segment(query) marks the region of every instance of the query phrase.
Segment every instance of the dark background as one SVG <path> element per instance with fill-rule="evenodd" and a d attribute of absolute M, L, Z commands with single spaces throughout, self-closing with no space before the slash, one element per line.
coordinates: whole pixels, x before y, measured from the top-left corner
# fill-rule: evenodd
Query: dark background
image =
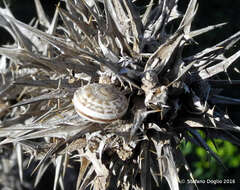
<path fill-rule="evenodd" d="M 240 21 L 239 23 L 240 15 L 240 0 L 198 0 L 199 8 L 197 14 L 194 19 L 193 26 L 192 28 L 195 29 L 201 28 L 210 25 L 226 22 L 229 24 L 225 26 L 221 30 L 217 30 L 208 34 L 203 35 L 197 40 L 201 42 L 200 44 L 201 48 L 205 48 L 218 42 L 237 32 L 240 28 Z M 30 22 L 33 17 L 36 17 L 36 13 L 34 4 L 34 0 L 9 0 L 6 2 L 11 2 L 11 9 L 13 13 L 18 19 L 27 23 Z M 59 0 L 40 0 L 42 4 L 44 9 L 48 14 L 49 18 L 52 18 L 53 14 L 54 14 L 55 8 Z M 189 1 L 187 0 L 179 0 L 179 10 L 183 13 L 186 8 Z M 0 34 L 0 42 L 6 41 L 5 35 Z M 0 0 L 0 7 L 3 4 Z"/>

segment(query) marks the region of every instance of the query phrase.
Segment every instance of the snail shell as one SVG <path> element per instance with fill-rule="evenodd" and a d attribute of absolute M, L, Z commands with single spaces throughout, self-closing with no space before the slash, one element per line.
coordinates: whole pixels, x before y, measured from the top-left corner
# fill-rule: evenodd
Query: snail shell
<path fill-rule="evenodd" d="M 76 112 L 82 117 L 88 120 L 99 123 L 106 123 L 111 122 L 120 118 L 125 114 L 128 108 L 128 101 L 126 97 L 117 89 L 111 85 L 106 84 L 102 84 L 94 83 L 79 88 L 74 94 L 73 98 L 73 102 Z"/>

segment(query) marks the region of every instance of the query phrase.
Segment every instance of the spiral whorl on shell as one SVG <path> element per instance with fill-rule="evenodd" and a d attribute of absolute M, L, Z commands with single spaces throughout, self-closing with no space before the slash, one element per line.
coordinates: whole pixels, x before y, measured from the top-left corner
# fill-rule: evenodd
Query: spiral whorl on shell
<path fill-rule="evenodd" d="M 75 109 L 80 116 L 90 121 L 96 122 L 99 123 L 106 123 L 111 122 L 120 118 L 125 114 L 128 108 L 128 101 L 126 97 L 117 89 L 111 85 L 105 84 L 100 84 L 94 83 L 81 87 L 74 93 L 73 102 Z"/>

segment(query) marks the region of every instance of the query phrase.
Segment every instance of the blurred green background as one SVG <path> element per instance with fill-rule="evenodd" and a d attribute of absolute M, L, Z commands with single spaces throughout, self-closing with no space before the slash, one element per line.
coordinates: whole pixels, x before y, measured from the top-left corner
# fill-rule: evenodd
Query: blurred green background
<path fill-rule="evenodd" d="M 187 142 L 182 144 L 181 148 L 190 166 L 192 172 L 196 180 L 208 179 L 215 180 L 222 180 L 230 179 L 224 184 L 198 184 L 199 189 L 218 190 L 231 190 L 240 189 L 240 154 L 239 147 L 235 146 L 228 142 L 216 139 L 217 150 L 209 139 L 208 142 L 209 145 L 220 157 L 223 163 L 227 169 L 222 168 L 218 163 L 207 154 L 205 150 Z M 219 29 L 210 32 L 195 39 L 198 44 L 194 44 L 186 48 L 184 52 L 185 55 L 190 55 L 215 44 L 225 39 L 240 30 L 240 0 L 199 0 L 199 8 L 194 20 L 192 27 L 192 29 L 197 29 L 211 25 L 227 22 L 227 25 Z M 9 0 L 5 2 L 11 3 L 10 7 L 14 15 L 20 20 L 24 22 L 29 23 L 33 17 L 36 17 L 36 12 L 34 4 L 34 0 Z M 222 108 L 227 110 L 231 118 L 236 124 L 240 125 L 240 106 L 230 106 Z M 40 0 L 50 19 L 53 16 L 58 0 Z M 228 89 L 223 91 L 222 94 L 228 96 L 236 98 L 240 98 L 240 88 Z M 0 44 L 4 44 L 12 40 L 11 39 L 8 33 L 2 29 L 0 29 Z M 183 14 L 188 4 L 189 0 L 179 0 L 179 9 Z M 240 77 L 239 73 L 231 68 L 228 71 L 231 79 L 239 79 Z M 232 52 L 235 52 L 240 49 L 240 42 L 233 48 Z M 184 183 L 181 188 L 190 190 L 194 185 L 187 186 Z M 186 177 L 187 180 L 191 178 L 182 171 L 182 175 Z M 239 65 L 239 61 L 236 61 L 234 66 Z M 228 77 L 224 73 L 221 77 L 226 78 Z M 4 3 L 0 1 L 0 7 Z M 231 54 L 231 50 L 227 53 Z"/>

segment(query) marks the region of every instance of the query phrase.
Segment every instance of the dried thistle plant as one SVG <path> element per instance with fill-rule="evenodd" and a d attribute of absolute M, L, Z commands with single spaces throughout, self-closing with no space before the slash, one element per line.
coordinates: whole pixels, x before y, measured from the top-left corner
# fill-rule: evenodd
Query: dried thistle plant
<path fill-rule="evenodd" d="M 192 42 L 194 37 L 224 25 L 220 24 L 192 31 L 191 25 L 198 7 L 197 0 L 191 0 L 184 15 L 179 13 L 177 7 L 178 0 L 167 0 L 149 1 L 147 6 L 140 9 L 135 5 L 136 1 L 126 0 L 64 0 L 65 10 L 57 6 L 54 17 L 51 21 L 48 20 L 39 0 L 35 0 L 39 19 L 27 25 L 15 19 L 8 7 L 0 10 L 0 26 L 6 29 L 14 39 L 15 43 L 0 48 L 1 60 L 0 97 L 0 143 L 3 151 L 7 151 L 12 142 L 17 151 L 17 156 L 21 181 L 23 181 L 23 153 L 30 156 L 29 163 L 34 159 L 40 161 L 33 172 L 37 172 L 35 187 L 51 162 L 55 165 L 56 170 L 53 189 L 57 189 L 58 183 L 63 190 L 63 181 L 68 166 L 74 161 L 78 162 L 80 167 L 75 189 L 155 189 L 161 185 L 162 178 L 166 179 L 171 190 L 179 190 L 178 170 L 183 166 L 192 175 L 185 159 L 178 145 L 185 139 L 202 147 L 221 164 L 220 159 L 201 136 L 199 130 L 203 131 L 211 138 L 221 138 L 239 145 L 239 127 L 232 123 L 227 114 L 216 105 L 219 104 L 239 104 L 239 100 L 218 95 L 222 89 L 240 82 L 220 80 L 215 76 L 222 72 L 226 72 L 228 67 L 240 56 L 240 50 L 227 58 L 224 52 L 229 49 L 238 41 L 240 36 L 239 32 L 225 40 L 200 52 L 188 57 L 181 56 L 183 49 Z M 126 114 L 118 120 L 105 124 L 100 124 L 81 118 L 74 109 L 72 102 L 74 92 L 80 87 L 90 83 L 107 83 L 117 88 L 128 98 L 129 104 Z M 181 20 L 178 29 L 169 33 L 166 28 L 176 19 Z"/>

